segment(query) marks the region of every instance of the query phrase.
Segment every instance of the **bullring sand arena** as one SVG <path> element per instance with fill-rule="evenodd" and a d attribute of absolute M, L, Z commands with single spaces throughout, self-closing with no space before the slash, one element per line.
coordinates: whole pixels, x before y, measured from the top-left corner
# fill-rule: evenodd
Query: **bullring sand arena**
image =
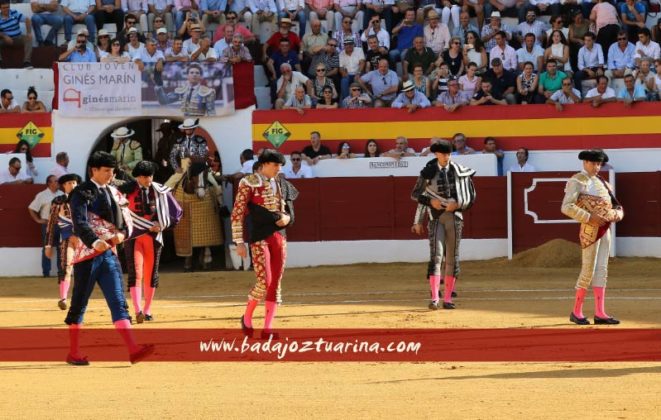
<path fill-rule="evenodd" d="M 275 418 L 461 418 L 648 419 L 661 418 L 661 363 L 619 362 L 563 363 L 411 362 L 144 362 L 132 366 L 127 362 L 94 362 L 88 367 L 66 366 L 63 362 L 33 363 L 0 362 L 0 418 L 84 418 L 115 417 L 173 419 L 270 417 Z M 286 328 L 580 328 L 568 322 L 573 300 L 573 287 L 580 265 L 580 250 L 576 244 L 558 239 L 515 256 L 511 262 L 504 259 L 463 263 L 457 290 L 457 311 L 428 311 L 428 287 L 424 264 L 370 264 L 287 269 L 283 282 L 284 304 L 278 313 L 277 327 Z M 238 328 L 247 291 L 254 281 L 253 272 L 224 271 L 181 273 L 174 268 L 163 273 L 154 306 L 155 320 L 147 328 Z M 608 311 L 622 320 L 622 325 L 587 328 L 659 328 L 661 323 L 661 260 L 649 258 L 613 258 L 610 263 Z M 3 278 L 0 290 L 0 324 L 4 327 L 64 328 L 64 312 L 56 308 L 56 287 L 54 278 Z M 88 308 L 85 327 L 112 328 L 107 307 L 97 287 Z M 256 325 L 262 325 L 263 306 L 257 309 Z M 586 314 L 592 315 L 592 297 L 586 303 Z M 655 350 L 661 352 L 661 339 Z"/>

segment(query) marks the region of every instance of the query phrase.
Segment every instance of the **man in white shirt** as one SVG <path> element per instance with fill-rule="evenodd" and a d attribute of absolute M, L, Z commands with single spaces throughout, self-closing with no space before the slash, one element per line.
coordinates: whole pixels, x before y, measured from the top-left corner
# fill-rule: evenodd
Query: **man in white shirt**
<path fill-rule="evenodd" d="M 640 66 L 640 62 L 642 58 L 646 57 L 652 60 L 661 58 L 661 48 L 659 44 L 651 40 L 651 34 L 649 29 L 645 27 L 640 29 L 638 35 L 638 41 L 635 46 L 635 52 L 634 57 L 636 64 L 636 66 Z"/>
<path fill-rule="evenodd" d="M 202 34 L 202 30 L 200 24 L 192 24 L 191 27 L 191 37 L 183 42 L 183 49 L 189 56 L 193 54 L 199 47 L 199 42 Z"/>
<path fill-rule="evenodd" d="M 51 202 L 56 197 L 62 193 L 59 189 L 58 178 L 53 175 L 49 175 L 46 181 L 47 185 L 46 189 L 38 193 L 28 207 L 28 211 L 32 219 L 41 226 L 42 242 L 45 247 L 47 243 L 46 233 L 50 215 Z M 49 277 L 51 269 L 51 260 L 46 256 L 42 248 L 42 273 L 44 277 Z M 58 237 L 60 232 L 56 229 L 55 233 Z M 59 243 L 59 238 L 56 238 L 56 243 Z M 58 259 L 58 266 L 59 264 L 59 257 Z"/>
<path fill-rule="evenodd" d="M 62 176 L 68 174 L 68 170 L 69 158 L 68 154 L 65 152 L 59 152 L 56 156 L 56 165 L 51 170 L 49 174 L 55 176 L 58 180 Z"/>
<path fill-rule="evenodd" d="M 612 102 L 616 102 L 616 94 L 614 90 L 608 86 L 609 82 L 608 78 L 605 76 L 599 76 L 597 80 L 597 87 L 594 88 L 588 91 L 585 97 L 585 102 L 591 102 L 593 107 L 597 108 L 603 103 Z"/>
<path fill-rule="evenodd" d="M 190 57 L 191 61 L 206 62 L 216 62 L 218 59 L 216 52 L 211 46 L 211 40 L 207 34 L 203 34 L 201 38 L 200 37 L 199 47 Z"/>
<path fill-rule="evenodd" d="M 575 87 L 580 90 L 582 87 L 582 81 L 586 79 L 593 79 L 604 74 L 604 64 L 605 64 L 603 52 L 601 45 L 595 42 L 595 35 L 591 32 L 587 32 L 584 36 L 584 46 L 579 49 L 577 66 L 579 71 L 576 72 L 574 76 Z"/>
<path fill-rule="evenodd" d="M 165 62 L 172 62 L 176 61 L 183 62 L 188 62 L 189 58 L 188 54 L 183 50 L 183 40 L 177 37 L 173 41 L 172 47 L 168 48 L 165 53 Z"/>
<path fill-rule="evenodd" d="M 425 42 L 425 46 L 432 49 L 435 54 L 441 54 L 445 49 L 449 48 L 450 40 L 451 39 L 449 30 L 447 25 L 439 22 L 439 17 L 436 11 L 433 10 L 428 13 L 428 18 L 429 24 L 424 26 L 423 31 Z M 460 40 L 464 43 L 464 37 Z"/>
<path fill-rule="evenodd" d="M 314 178 L 313 177 L 312 169 L 307 165 L 302 165 L 302 157 L 301 152 L 297 151 L 293 151 L 290 155 L 291 166 L 284 167 L 282 171 L 286 179 Z"/>
<path fill-rule="evenodd" d="M 517 50 L 517 60 L 519 69 L 522 73 L 525 63 L 529 61 L 533 64 L 534 71 L 539 71 L 543 68 L 544 54 L 544 49 L 537 43 L 535 34 L 531 33 L 526 33 L 524 39 L 523 47 Z"/>
<path fill-rule="evenodd" d="M 547 99 L 546 103 L 555 105 L 556 109 L 560 111 L 564 110 L 563 105 L 570 104 L 576 104 L 581 102 L 581 94 L 579 90 L 574 88 L 571 80 L 569 77 L 565 77 L 562 81 L 562 88 L 553 93 L 549 99 Z"/>
<path fill-rule="evenodd" d="M 33 179 L 27 175 L 24 171 L 21 171 L 22 167 L 21 160 L 17 157 L 12 157 L 9 161 L 8 169 L 0 172 L 0 185 L 5 184 L 21 184 L 26 183 L 30 184 L 33 183 Z"/>
<path fill-rule="evenodd" d="M 0 113 L 18 113 L 22 111 L 19 105 L 15 100 L 12 91 L 8 89 L 3 89 L 0 93 Z"/>
<path fill-rule="evenodd" d="M 503 31 L 499 31 L 494 37 L 497 45 L 490 50 L 490 59 L 499 58 L 501 59 L 504 70 L 516 71 L 518 70 L 517 55 L 516 51 L 507 43 L 507 34 Z"/>
<path fill-rule="evenodd" d="M 139 51 L 136 55 L 133 60 L 138 66 L 138 67 L 141 72 L 145 69 L 145 64 L 149 63 L 154 64 L 154 70 L 158 71 L 162 71 L 165 58 L 162 52 L 157 49 L 157 42 L 153 39 L 148 39 L 145 44 L 145 48 Z"/>
<path fill-rule="evenodd" d="M 349 85 L 355 81 L 357 77 L 360 77 L 365 67 L 365 56 L 363 50 L 360 48 L 355 48 L 355 43 L 352 37 L 348 37 L 344 39 L 344 48 L 339 55 L 339 70 L 341 77 L 341 95 L 343 99 L 349 95 Z"/>
<path fill-rule="evenodd" d="M 535 172 L 536 170 L 534 166 L 529 163 L 528 164 L 529 152 L 527 148 L 519 148 L 516 154 L 517 159 L 517 163 L 511 166 L 509 170 L 511 172 Z"/>
<path fill-rule="evenodd" d="M 276 84 L 277 98 L 275 104 L 275 109 L 282 109 L 291 97 L 294 96 L 296 88 L 299 84 L 305 86 L 308 93 L 311 97 L 312 89 L 312 83 L 308 77 L 297 71 L 293 71 L 291 65 L 287 63 L 283 63 L 280 67 L 281 75 Z"/>

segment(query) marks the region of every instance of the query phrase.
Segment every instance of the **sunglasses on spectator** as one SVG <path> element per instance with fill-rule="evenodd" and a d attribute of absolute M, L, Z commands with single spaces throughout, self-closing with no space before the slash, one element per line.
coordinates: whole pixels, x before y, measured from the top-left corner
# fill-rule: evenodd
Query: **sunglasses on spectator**
<path fill-rule="evenodd" d="M 625 37 L 618 37 L 617 40 L 620 41 L 625 41 L 628 39 Z"/>
<path fill-rule="evenodd" d="M 318 68 L 317 67 L 316 72 L 324 72 L 327 70 L 323 68 Z"/>
<path fill-rule="evenodd" d="M 114 42 L 116 43 L 112 43 L 112 46 L 118 46 L 122 45 L 118 42 Z"/>
<path fill-rule="evenodd" d="M 351 88 L 351 91 L 359 91 L 362 89 L 358 88 Z"/>
<path fill-rule="evenodd" d="M 35 100 L 37 99 L 36 96 L 28 96 L 28 99 L 31 100 Z"/>

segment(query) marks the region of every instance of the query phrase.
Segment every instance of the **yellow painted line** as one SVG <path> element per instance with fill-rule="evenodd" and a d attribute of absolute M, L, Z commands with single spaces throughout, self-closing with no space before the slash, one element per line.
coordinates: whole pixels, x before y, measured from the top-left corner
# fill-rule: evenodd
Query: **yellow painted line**
<path fill-rule="evenodd" d="M 0 128 L 0 144 L 15 144 L 18 140 L 16 134 L 24 127 L 12 127 L 10 128 Z M 37 127 L 44 133 L 44 137 L 41 139 L 40 144 L 48 143 L 52 143 L 53 135 L 53 131 L 52 127 Z"/>
<path fill-rule="evenodd" d="M 292 133 L 287 141 L 309 141 L 309 133 L 316 130 L 322 134 L 322 138 L 346 139 L 393 138 L 403 134 L 411 138 L 428 138 L 434 136 L 448 137 L 460 131 L 471 137 L 524 137 L 605 135 L 624 134 L 628 135 L 661 133 L 661 116 L 641 116 L 639 117 L 611 117 L 502 120 L 424 121 L 373 122 L 353 123 L 280 123 Z M 262 134 L 271 124 L 253 124 L 253 140 L 265 141 Z"/>

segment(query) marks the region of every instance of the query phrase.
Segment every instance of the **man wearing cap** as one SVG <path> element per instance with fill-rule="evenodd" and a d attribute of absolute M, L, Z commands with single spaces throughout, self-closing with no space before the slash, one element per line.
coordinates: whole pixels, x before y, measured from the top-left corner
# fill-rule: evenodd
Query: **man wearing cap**
<path fill-rule="evenodd" d="M 31 17 L 32 28 L 37 42 L 39 46 L 49 46 L 56 45 L 56 39 L 58 30 L 63 26 L 63 18 L 57 14 L 59 8 L 59 4 L 57 0 L 31 0 L 32 19 Z M 42 36 L 41 26 L 45 24 L 51 26 L 45 40 Z"/>
<path fill-rule="evenodd" d="M 346 109 L 367 108 L 371 107 L 372 100 L 370 96 L 362 91 L 362 88 L 360 84 L 355 82 L 350 85 L 349 91 L 349 95 L 345 97 L 342 101 L 341 107 Z"/>
<path fill-rule="evenodd" d="M 199 48 L 200 44 L 200 40 L 202 35 L 202 27 L 198 24 L 192 24 L 190 27 L 190 38 L 185 40 L 183 43 L 183 49 L 189 56 L 195 52 Z"/>
<path fill-rule="evenodd" d="M 187 118 L 179 127 L 183 135 L 178 139 L 172 148 L 169 159 L 172 169 L 178 174 L 183 174 L 185 168 L 181 167 L 183 159 L 188 158 L 192 161 L 199 162 L 206 162 L 209 156 L 209 152 L 206 140 L 201 136 L 194 134 L 195 130 L 199 125 L 199 119 Z"/>
<path fill-rule="evenodd" d="M 85 24 L 91 39 L 95 40 L 96 27 L 93 13 L 95 8 L 95 4 L 93 0 L 62 0 L 61 7 L 62 5 L 65 38 L 67 45 L 72 39 L 72 29 L 74 24 Z"/>
<path fill-rule="evenodd" d="M 273 52 L 280 47 L 281 40 L 286 39 L 289 41 L 291 50 L 299 54 L 300 50 L 301 38 L 289 29 L 291 29 L 291 20 L 285 17 L 280 20 L 279 25 L 279 30 L 274 33 L 271 36 L 263 46 L 263 52 L 265 57 L 267 57 L 269 53 Z"/>
<path fill-rule="evenodd" d="M 484 43 L 484 47 L 488 52 L 496 46 L 496 41 L 494 38 L 498 32 L 505 32 L 506 36 L 506 41 L 511 39 L 512 35 L 512 31 L 507 24 L 503 23 L 502 24 L 500 12 L 493 11 L 488 25 L 483 25 L 481 32 L 481 38 Z"/>
<path fill-rule="evenodd" d="M 131 172 L 134 180 L 119 187 L 120 192 L 126 195 L 134 226 L 133 240 L 126 242 L 124 248 L 128 272 L 128 286 L 132 300 L 137 322 L 152 321 L 151 305 L 159 279 L 158 270 L 163 241 L 163 231 L 177 224 L 182 217 L 182 209 L 172 195 L 169 188 L 153 182 L 156 166 L 153 162 L 146 161 L 140 161 Z M 142 308 L 142 288 L 144 284 L 145 304 Z"/>
<path fill-rule="evenodd" d="M 463 224 L 463 211 L 468 210 L 474 203 L 476 194 L 472 179 L 476 171 L 451 161 L 452 146 L 448 141 L 442 140 L 431 145 L 430 150 L 437 157 L 429 162 L 422 170 L 411 195 L 412 199 L 425 207 L 429 215 L 428 234 L 429 234 L 430 260 L 427 273 L 429 280 L 431 295 L 430 309 L 435 310 L 439 308 L 439 293 L 441 278 L 444 274 L 444 280 L 443 309 L 454 309 L 455 305 L 452 301 L 452 294 L 459 271 L 459 246 L 462 234 Z M 445 270 L 440 271 L 443 265 Z"/>
<path fill-rule="evenodd" d="M 340 88 L 342 98 L 343 98 L 349 95 L 349 85 L 355 81 L 365 70 L 365 56 L 363 50 L 360 48 L 355 48 L 354 38 L 350 37 L 346 37 L 344 40 L 344 49 L 339 54 L 339 72 L 341 77 Z"/>
<path fill-rule="evenodd" d="M 126 201 L 121 193 L 108 183 L 112 180 L 117 161 L 113 156 L 105 152 L 96 152 L 91 156 L 88 164 L 89 168 L 90 180 L 81 184 L 71 193 L 70 200 L 73 230 L 81 248 L 96 251 L 89 258 L 74 263 L 74 275 L 75 279 L 71 302 L 65 322 L 69 327 L 70 350 L 66 360 L 70 365 L 89 365 L 87 358 L 80 353 L 80 329 L 90 296 L 98 282 L 111 314 L 112 322 L 128 348 L 131 363 L 136 363 L 153 352 L 153 346 L 137 346 L 131 330 L 131 325 L 126 302 L 122 288 L 122 274 L 120 262 L 113 251 L 117 245 L 123 242 L 124 238 L 132 233 L 132 225 L 130 215 L 125 207 Z M 99 224 L 106 226 L 111 233 L 103 240 L 100 236 Z"/>
<path fill-rule="evenodd" d="M 106 23 L 115 23 L 118 32 L 122 32 L 124 25 L 124 10 L 122 9 L 121 0 L 96 0 L 96 10 L 94 13 L 95 21 L 97 29 L 103 28 Z"/>
<path fill-rule="evenodd" d="M 611 186 L 602 178 L 598 174 L 603 164 L 608 162 L 608 157 L 602 150 L 586 150 L 579 153 L 578 157 L 583 163 L 583 170 L 570 178 L 566 185 L 564 197 L 561 208 L 562 213 L 580 223 L 579 237 L 582 250 L 582 268 L 575 287 L 576 289 L 574 307 L 570 315 L 570 321 L 580 325 L 588 325 L 590 321 L 582 314 L 583 304 L 588 287 L 592 285 L 595 303 L 594 324 L 619 324 L 618 320 L 608 315 L 605 311 L 605 294 L 611 237 L 610 224 L 618 222 L 623 219 L 623 208 L 613 194 Z"/>
<path fill-rule="evenodd" d="M 211 116 L 216 115 L 215 108 L 215 103 L 216 93 L 214 89 L 201 84 L 201 80 L 203 75 L 202 67 L 197 63 L 193 63 L 188 66 L 186 73 L 188 78 L 186 85 L 175 88 L 173 92 L 165 94 L 162 86 L 155 87 L 160 105 L 170 104 L 181 100 L 181 110 L 184 116 Z"/>
<path fill-rule="evenodd" d="M 266 312 L 262 336 L 267 339 L 271 333 L 277 306 L 277 291 L 283 275 L 286 257 L 286 239 L 279 231 L 288 226 L 291 220 L 278 180 L 277 175 L 285 161 L 283 155 L 274 150 L 266 149 L 259 157 L 258 162 L 261 166 L 257 173 L 245 176 L 240 181 L 231 217 L 232 231 L 232 238 L 237 247 L 236 252 L 242 259 L 248 255 L 244 235 L 244 222 L 249 212 L 251 222 L 248 239 L 257 282 L 250 292 L 245 312 L 241 319 L 241 326 L 245 335 L 253 336 L 253 313 L 260 301 L 265 300 Z"/>
<path fill-rule="evenodd" d="M 67 50 L 60 54 L 58 60 L 62 62 L 97 62 L 97 57 L 93 49 L 88 48 L 87 36 L 79 32 L 74 45 L 69 47 Z"/>
<path fill-rule="evenodd" d="M 367 73 L 358 79 L 358 81 L 365 91 L 370 91 L 374 99 L 374 107 L 388 107 L 395 98 L 399 85 L 399 79 L 396 73 L 389 69 L 387 60 L 383 59 L 379 61 L 377 69 Z M 370 89 L 366 88 L 369 84 Z"/>
<path fill-rule="evenodd" d="M 116 159 L 117 163 L 116 175 L 118 179 L 130 180 L 130 173 L 135 166 L 143 159 L 143 153 L 141 143 L 130 138 L 136 133 L 126 127 L 119 127 L 112 132 L 111 136 L 114 140 L 110 154 Z"/>
<path fill-rule="evenodd" d="M 74 249 L 73 245 L 70 241 L 73 231 L 73 225 L 71 219 L 71 209 L 68 200 L 70 194 L 76 186 L 82 182 L 81 178 L 76 174 L 65 174 L 58 179 L 59 188 L 62 194 L 52 199 L 46 232 L 45 256 L 51 259 L 53 247 L 57 247 L 59 296 L 58 307 L 62 310 L 67 310 L 67 305 L 66 301 L 72 277 L 73 265 L 72 265 Z"/>
<path fill-rule="evenodd" d="M 168 32 L 164 26 L 156 30 L 156 39 L 157 43 L 156 45 L 158 50 L 165 55 L 168 49 L 172 47 L 173 41 L 169 39 Z"/>
<path fill-rule="evenodd" d="M 304 0 L 278 0 L 278 14 L 279 18 L 287 18 L 291 21 L 298 20 L 299 24 L 299 38 L 302 39 L 305 33 L 307 21 Z"/>
<path fill-rule="evenodd" d="M 75 39 L 70 40 L 66 46 L 67 49 L 75 48 L 78 41 L 78 37 L 83 37 L 86 41 L 86 49 L 91 51 L 95 51 L 96 47 L 94 43 L 90 39 L 88 29 L 82 28 L 77 31 Z"/>
<path fill-rule="evenodd" d="M 416 89 L 414 83 L 409 80 L 403 83 L 403 87 L 401 92 L 392 103 L 392 108 L 406 108 L 409 113 L 413 113 L 419 108 L 426 108 L 431 106 L 430 102 L 427 97 Z"/>
<path fill-rule="evenodd" d="M 247 4 L 252 14 L 251 24 L 250 29 L 256 33 L 260 33 L 260 26 L 262 22 L 268 22 L 273 27 L 275 26 L 277 17 L 277 7 L 274 0 L 247 0 Z"/>

